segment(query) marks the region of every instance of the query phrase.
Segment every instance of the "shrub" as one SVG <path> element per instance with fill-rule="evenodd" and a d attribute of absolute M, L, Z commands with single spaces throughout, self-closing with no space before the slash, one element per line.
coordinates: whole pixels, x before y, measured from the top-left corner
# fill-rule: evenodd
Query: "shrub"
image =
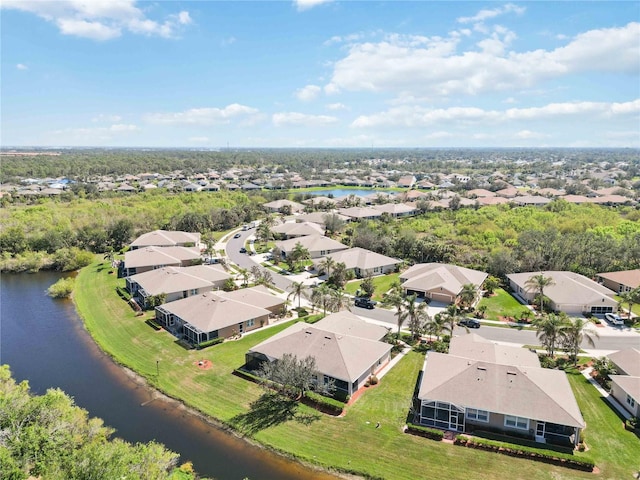
<path fill-rule="evenodd" d="M 377 385 L 379 382 L 379 380 L 377 376 L 373 375 L 371 377 L 370 375 L 369 381 L 370 385 Z"/>
<path fill-rule="evenodd" d="M 116 287 L 116 291 L 119 296 L 124 300 L 127 301 L 131 300 L 131 295 L 125 288 L 121 287 Z"/>
<path fill-rule="evenodd" d="M 311 391 L 306 391 L 305 394 L 306 404 L 311 403 L 313 406 L 326 413 L 329 413 L 333 415 L 340 415 L 343 411 L 344 407 L 344 403 L 337 400 L 333 398 L 326 397 L 315 392 Z"/>
<path fill-rule="evenodd" d="M 512 456 L 524 457 L 543 462 L 589 472 L 593 471 L 595 465 L 593 461 L 585 457 L 577 458 L 570 454 L 566 454 L 557 452 L 545 452 L 540 449 L 478 438 L 470 438 L 462 435 L 458 435 L 453 444 L 491 451 Z"/>
<path fill-rule="evenodd" d="M 197 345 L 197 348 L 200 349 L 206 348 L 210 346 L 216 345 L 221 343 L 225 340 L 224 339 L 219 337 L 208 341 L 202 342 Z"/>
<path fill-rule="evenodd" d="M 74 278 L 60 278 L 57 282 L 50 286 L 47 290 L 48 295 L 54 298 L 68 298 L 71 294 L 73 290 L 74 286 L 75 280 Z"/>
<path fill-rule="evenodd" d="M 299 308 L 298 310 L 297 308 L 298 316 L 299 317 L 304 317 L 309 315 L 308 311 L 307 310 L 303 308 Z"/>
<path fill-rule="evenodd" d="M 440 430 L 433 428 L 425 427 L 420 425 L 412 424 L 408 424 L 406 432 L 413 434 L 439 441 L 442 441 L 444 437 L 444 432 Z"/>
<path fill-rule="evenodd" d="M 162 329 L 162 326 L 155 321 L 155 319 L 151 318 L 149 319 L 148 319 L 144 322 L 147 324 L 155 330 L 158 331 Z"/>

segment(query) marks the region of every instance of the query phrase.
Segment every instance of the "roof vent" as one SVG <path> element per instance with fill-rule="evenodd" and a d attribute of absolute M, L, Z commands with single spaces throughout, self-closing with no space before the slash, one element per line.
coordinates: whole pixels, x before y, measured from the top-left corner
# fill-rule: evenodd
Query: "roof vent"
<path fill-rule="evenodd" d="M 513 375 L 513 376 L 517 375 L 517 372 L 513 371 L 507 371 L 507 375 Z"/>
<path fill-rule="evenodd" d="M 486 371 L 486 367 L 482 366 L 478 366 L 477 369 L 478 370 L 482 371 Z"/>

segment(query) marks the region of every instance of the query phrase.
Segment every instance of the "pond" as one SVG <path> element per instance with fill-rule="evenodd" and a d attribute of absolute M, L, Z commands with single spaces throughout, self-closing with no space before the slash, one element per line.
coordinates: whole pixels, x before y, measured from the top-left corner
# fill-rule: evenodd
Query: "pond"
<path fill-rule="evenodd" d="M 59 387 L 75 399 L 76 404 L 88 410 L 90 415 L 102 418 L 106 424 L 116 429 L 116 435 L 130 442 L 145 442 L 157 440 L 181 455 L 181 461 L 192 461 L 196 470 L 203 476 L 212 476 L 219 480 L 240 480 L 246 477 L 256 480 L 331 480 L 337 477 L 316 472 L 248 443 L 213 426 L 182 409 L 177 409 L 175 402 L 155 399 L 151 390 L 137 383 L 98 348 L 88 334 L 71 301 L 67 300 L 52 300 L 44 291 L 62 275 L 50 272 L 42 272 L 35 274 L 3 274 L 0 280 L 0 363 L 9 364 L 16 381 L 29 380 L 32 392 L 40 394 L 51 388 Z"/>

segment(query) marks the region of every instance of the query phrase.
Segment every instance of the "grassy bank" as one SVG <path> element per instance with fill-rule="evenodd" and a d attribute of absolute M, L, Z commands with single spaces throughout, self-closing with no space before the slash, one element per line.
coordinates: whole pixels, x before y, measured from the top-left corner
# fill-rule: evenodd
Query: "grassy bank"
<path fill-rule="evenodd" d="M 341 418 L 323 415 L 303 405 L 299 406 L 298 413 L 307 417 L 307 422 L 264 416 L 254 419 L 247 430 L 250 404 L 262 396 L 260 386 L 230 374 L 244 363 L 244 353 L 252 346 L 286 327 L 286 323 L 202 351 L 186 350 L 176 344 L 175 338 L 163 331 L 156 332 L 143 322 L 149 315 L 138 317 L 115 293 L 116 286 L 124 284 L 100 264 L 94 264 L 80 271 L 76 284 L 75 302 L 91 334 L 102 347 L 119 361 L 147 378 L 150 383 L 208 415 L 251 434 L 255 440 L 274 449 L 323 467 L 355 472 L 377 478 L 402 479 L 430 478 L 523 479 L 531 480 L 591 478 L 593 475 L 539 463 L 446 444 L 402 433 L 415 385 L 424 357 L 413 352 L 404 357 L 377 386 L 368 390 Z M 604 478 L 627 478 L 630 473 L 626 462 L 617 462 L 615 452 L 605 463 Z M 592 416 L 601 415 L 604 406 L 595 399 L 582 409 L 591 428 Z M 213 367 L 208 370 L 200 370 L 194 363 L 203 359 L 211 360 Z M 601 442 L 617 442 L 617 433 L 607 431 Z M 155 370 L 159 359 L 159 377 Z"/>

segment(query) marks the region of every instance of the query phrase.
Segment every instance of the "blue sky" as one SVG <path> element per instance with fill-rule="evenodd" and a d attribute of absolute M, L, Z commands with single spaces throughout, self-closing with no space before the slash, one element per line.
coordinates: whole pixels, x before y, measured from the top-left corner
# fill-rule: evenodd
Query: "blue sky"
<path fill-rule="evenodd" d="M 301 0 L 292 2 L 140 1 L 126 0 L 59 1 L 3 0 L 1 6 L 1 142 L 5 146 L 301 147 L 640 147 L 640 2 L 388 2 Z"/>

